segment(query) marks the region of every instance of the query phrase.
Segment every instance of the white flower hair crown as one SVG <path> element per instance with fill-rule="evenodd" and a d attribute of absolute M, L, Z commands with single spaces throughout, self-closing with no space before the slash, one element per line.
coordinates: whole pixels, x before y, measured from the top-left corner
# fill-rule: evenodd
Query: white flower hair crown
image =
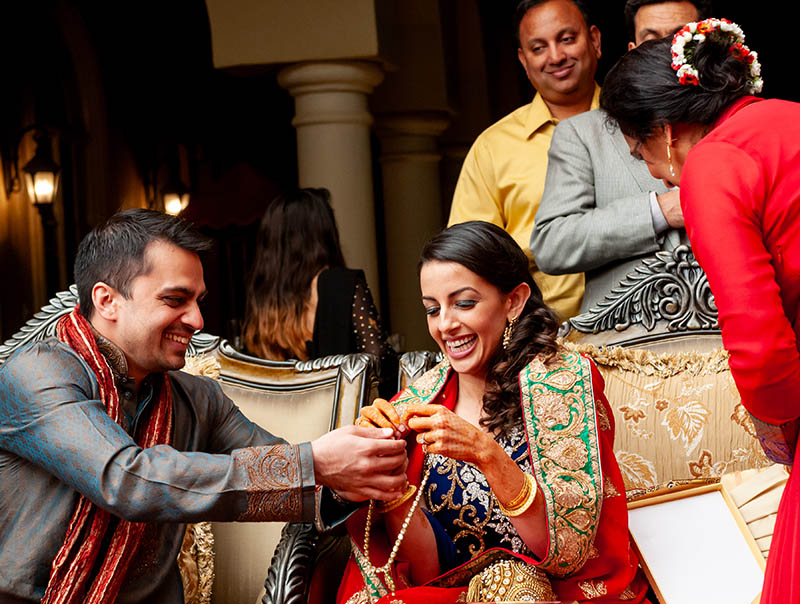
<path fill-rule="evenodd" d="M 744 45 L 745 37 L 743 30 L 736 24 L 726 19 L 709 18 L 702 21 L 688 23 L 675 34 L 671 47 L 672 67 L 677 73 L 680 84 L 699 86 L 699 73 L 692 63 L 697 46 L 705 40 L 708 35 L 712 35 L 728 44 L 728 54 L 748 65 L 750 70 L 749 87 L 750 92 L 755 94 L 760 93 L 763 87 L 763 80 L 760 76 L 761 68 L 756 52 Z"/>

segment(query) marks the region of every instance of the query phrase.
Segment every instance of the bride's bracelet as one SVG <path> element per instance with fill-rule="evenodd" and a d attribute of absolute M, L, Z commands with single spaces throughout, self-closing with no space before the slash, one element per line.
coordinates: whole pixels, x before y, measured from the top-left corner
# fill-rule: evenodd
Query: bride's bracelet
<path fill-rule="evenodd" d="M 519 516 L 528 510 L 534 501 L 537 493 L 538 487 L 532 475 L 525 473 L 525 483 L 520 492 L 512 501 L 505 505 L 495 496 L 500 510 L 505 516 L 512 517 Z"/>
<path fill-rule="evenodd" d="M 381 504 L 376 507 L 376 511 L 380 513 L 386 513 L 399 507 L 410 499 L 415 494 L 417 487 L 411 484 L 407 484 L 407 487 L 404 493 L 396 499 Z"/>

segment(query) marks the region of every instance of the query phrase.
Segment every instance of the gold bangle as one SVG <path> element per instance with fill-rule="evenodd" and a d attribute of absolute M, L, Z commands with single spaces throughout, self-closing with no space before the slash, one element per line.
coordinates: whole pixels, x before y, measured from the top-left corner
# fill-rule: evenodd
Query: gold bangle
<path fill-rule="evenodd" d="M 501 503 L 499 499 L 495 498 L 502 513 L 506 516 L 511 517 L 515 517 L 520 515 L 527 511 L 535 500 L 538 488 L 532 475 L 525 473 L 525 484 L 519 495 L 506 506 Z"/>
<path fill-rule="evenodd" d="M 520 506 L 524 502 L 528 496 L 530 492 L 531 486 L 526 477 L 526 473 L 523 471 L 523 485 L 518 494 L 515 498 L 503 506 L 506 509 L 514 510 Z"/>
<path fill-rule="evenodd" d="M 376 507 L 376 511 L 380 513 L 386 513 L 399 507 L 412 498 L 418 488 L 414 485 L 408 484 L 404 493 L 396 499 L 381 504 Z"/>

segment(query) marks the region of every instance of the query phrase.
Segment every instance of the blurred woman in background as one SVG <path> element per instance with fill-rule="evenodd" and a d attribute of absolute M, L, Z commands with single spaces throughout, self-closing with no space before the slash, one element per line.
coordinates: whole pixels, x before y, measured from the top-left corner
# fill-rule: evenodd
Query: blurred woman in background
<path fill-rule="evenodd" d="M 262 219 L 257 239 L 255 261 L 248 280 L 243 340 L 246 352 L 267 359 L 281 360 L 318 358 L 330 355 L 363 352 L 373 354 L 381 360 L 382 392 L 394 391 L 393 377 L 397 370 L 396 354 L 388 343 L 362 269 L 347 269 L 343 258 L 329 191 L 322 188 L 304 188 L 279 195 L 268 206 Z"/>

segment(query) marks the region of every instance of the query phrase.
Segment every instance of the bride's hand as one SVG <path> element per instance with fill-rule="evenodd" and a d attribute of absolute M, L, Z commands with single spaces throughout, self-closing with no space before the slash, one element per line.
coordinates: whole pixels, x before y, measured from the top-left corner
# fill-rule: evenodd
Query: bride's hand
<path fill-rule="evenodd" d="M 401 419 L 409 428 L 417 432 L 416 440 L 427 453 L 438 453 L 448 457 L 481 466 L 488 450 L 484 443 L 487 438 L 495 442 L 487 433 L 443 406 L 427 404 L 429 405 L 407 405 Z"/>
<path fill-rule="evenodd" d="M 393 405 L 384 399 L 378 398 L 370 405 L 361 409 L 359 418 L 356 424 L 363 427 L 369 427 L 390 428 L 395 431 L 395 437 L 403 437 L 408 429 L 406 424 L 401 419 L 400 415 Z"/>

